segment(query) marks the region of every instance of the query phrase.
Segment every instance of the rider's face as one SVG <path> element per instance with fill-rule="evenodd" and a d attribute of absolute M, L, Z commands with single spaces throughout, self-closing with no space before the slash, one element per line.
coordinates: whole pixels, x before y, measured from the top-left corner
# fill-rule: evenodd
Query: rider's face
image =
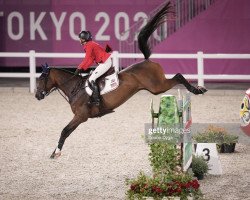
<path fill-rule="evenodd" d="M 87 42 L 83 39 L 80 39 L 81 46 L 82 45 L 86 43 Z"/>

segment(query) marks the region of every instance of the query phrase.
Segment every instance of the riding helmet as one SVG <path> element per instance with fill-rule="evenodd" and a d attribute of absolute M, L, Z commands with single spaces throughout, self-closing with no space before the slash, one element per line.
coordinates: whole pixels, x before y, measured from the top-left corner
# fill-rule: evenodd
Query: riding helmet
<path fill-rule="evenodd" d="M 92 36 L 90 31 L 81 31 L 79 34 L 79 38 L 85 40 L 85 41 L 89 41 L 92 40 Z"/>

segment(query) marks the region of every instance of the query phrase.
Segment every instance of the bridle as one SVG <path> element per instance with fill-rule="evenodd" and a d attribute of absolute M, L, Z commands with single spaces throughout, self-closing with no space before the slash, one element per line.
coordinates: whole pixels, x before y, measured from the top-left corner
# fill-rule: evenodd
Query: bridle
<path fill-rule="evenodd" d="M 47 89 L 47 84 L 50 71 L 50 70 L 49 68 L 47 72 L 42 72 L 41 76 L 39 78 L 40 80 L 44 80 L 44 89 L 40 90 L 39 88 L 38 91 L 39 91 L 45 96 L 47 96 L 55 90 L 55 87 L 53 87 L 49 92 Z"/>
<path fill-rule="evenodd" d="M 49 76 L 50 70 L 50 68 L 48 68 L 48 71 L 44 72 L 42 72 L 42 74 L 39 79 L 41 80 L 45 79 L 44 82 L 44 88 L 45 89 L 41 90 L 40 91 L 44 96 L 47 96 L 56 90 L 57 90 L 62 97 L 69 103 L 69 101 L 65 94 L 63 94 L 63 92 L 57 87 L 62 86 L 67 83 L 73 78 L 77 75 L 74 75 L 72 76 L 61 84 L 56 87 L 57 86 L 55 86 L 48 91 L 47 88 L 47 84 Z M 39 88 L 38 90 L 39 91 Z"/>

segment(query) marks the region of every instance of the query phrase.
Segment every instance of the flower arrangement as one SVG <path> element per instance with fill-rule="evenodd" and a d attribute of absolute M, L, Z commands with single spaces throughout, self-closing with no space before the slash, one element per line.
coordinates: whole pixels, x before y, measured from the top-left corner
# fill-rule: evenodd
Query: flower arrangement
<path fill-rule="evenodd" d="M 206 173 L 207 173 L 209 169 L 208 164 L 204 159 L 202 156 L 193 156 L 192 163 L 192 170 L 194 174 L 198 179 L 199 180 L 203 179 L 204 175 L 206 175 Z"/>
<path fill-rule="evenodd" d="M 127 197 L 131 200 L 136 199 L 141 200 L 139 199 L 144 199 L 147 197 L 151 197 L 157 200 L 166 197 L 180 197 L 181 200 L 185 200 L 189 197 L 193 197 L 193 199 L 199 199 L 203 196 L 199 188 L 200 187 L 199 182 L 190 175 L 185 173 L 177 174 L 171 174 L 163 176 L 154 176 L 152 177 L 146 176 L 142 171 L 137 178 L 131 180 L 127 180 L 127 184 L 130 186 L 127 192 Z"/>
<path fill-rule="evenodd" d="M 180 156 L 181 158 L 180 152 L 181 151 L 177 149 L 176 145 L 168 143 L 162 142 L 157 142 L 149 145 L 150 147 L 149 160 L 151 164 L 153 172 L 156 174 L 162 173 L 167 174 L 172 172 L 173 171 L 180 171 L 181 169 L 181 161 Z"/>
<path fill-rule="evenodd" d="M 161 142 L 156 142 L 149 144 L 150 148 L 149 159 L 150 163 L 151 163 L 153 176 L 147 176 L 142 172 L 135 178 L 126 180 L 128 186 L 127 195 L 128 199 L 133 200 L 147 199 L 152 198 L 157 200 L 164 199 L 164 200 L 172 198 L 181 200 L 194 199 L 199 199 L 203 196 L 200 190 L 198 180 L 193 178 L 193 176 L 187 173 L 182 172 L 181 163 L 180 147 L 176 144 L 167 143 Z"/>
<path fill-rule="evenodd" d="M 209 125 L 204 132 L 198 133 L 198 134 L 193 136 L 194 140 L 199 143 L 215 143 L 219 144 L 223 143 L 224 137 L 227 133 L 225 129 L 223 128 L 218 127 L 210 125 Z"/>
<path fill-rule="evenodd" d="M 232 151 L 233 153 L 235 146 L 235 145 L 238 141 L 238 136 L 230 134 L 223 128 L 211 125 L 209 125 L 205 131 L 196 135 L 193 136 L 193 139 L 198 143 L 215 143 L 217 144 L 217 148 L 219 152 L 223 153 L 223 148 L 224 150 L 225 146 L 233 145 L 234 147 Z"/>

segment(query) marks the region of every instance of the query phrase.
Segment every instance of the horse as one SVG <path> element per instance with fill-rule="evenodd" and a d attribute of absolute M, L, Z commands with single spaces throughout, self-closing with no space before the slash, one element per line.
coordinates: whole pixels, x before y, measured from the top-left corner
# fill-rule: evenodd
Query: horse
<path fill-rule="evenodd" d="M 134 64 L 120 71 L 118 75 L 120 84 L 119 87 L 112 91 L 101 96 L 101 104 L 98 106 L 89 104 L 90 98 L 86 91 L 84 86 L 88 77 L 79 75 L 74 75 L 73 73 L 66 70 L 55 68 L 50 68 L 47 66 L 43 66 L 43 70 L 41 76 L 39 77 L 37 89 L 35 96 L 39 101 L 43 99 L 56 89 L 63 92 L 68 99 L 68 101 L 74 114 L 73 118 L 62 131 L 57 145 L 50 158 L 58 158 L 61 154 L 62 149 L 66 139 L 81 123 L 86 122 L 90 118 L 98 117 L 113 112 L 113 110 L 125 102 L 140 90 L 146 90 L 155 95 L 165 92 L 178 84 L 183 84 L 187 90 L 194 94 L 204 94 L 207 90 L 203 87 L 196 87 L 192 85 L 184 78 L 182 74 L 178 73 L 171 79 L 166 79 L 165 74 L 160 64 L 152 61 L 149 58 L 151 54 L 151 50 L 148 43 L 148 40 L 151 35 L 159 26 L 162 23 L 166 20 L 166 16 L 171 8 L 170 3 L 166 3 L 147 23 L 141 30 L 138 35 L 138 45 L 140 50 L 144 56 L 145 60 Z"/>

